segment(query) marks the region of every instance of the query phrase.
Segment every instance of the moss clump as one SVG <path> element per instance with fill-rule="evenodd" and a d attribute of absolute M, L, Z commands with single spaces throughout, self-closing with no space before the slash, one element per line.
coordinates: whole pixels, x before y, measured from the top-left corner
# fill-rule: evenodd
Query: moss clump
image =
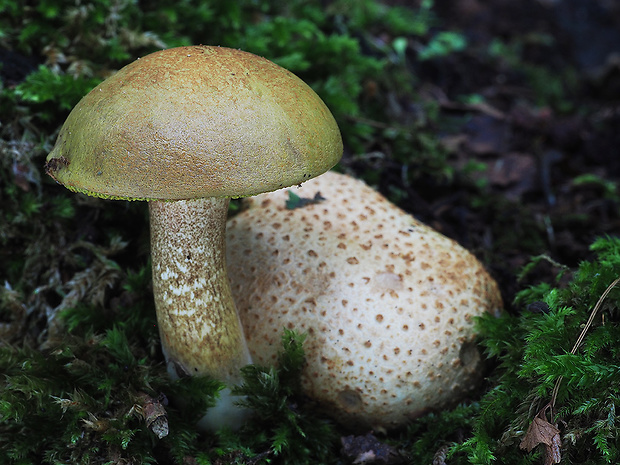
<path fill-rule="evenodd" d="M 244 383 L 234 392 L 246 399 L 242 403 L 255 411 L 255 420 L 249 423 L 239 432 L 221 437 L 224 448 L 235 450 L 249 447 L 265 458 L 289 465 L 315 463 L 328 463 L 335 457 L 337 436 L 332 424 L 315 411 L 315 406 L 301 395 L 301 372 L 305 358 L 303 347 L 305 336 L 286 329 L 281 339 L 283 348 L 279 356 L 277 367 L 265 367 L 250 365 L 243 369 Z"/>
<path fill-rule="evenodd" d="M 497 365 L 490 376 L 488 392 L 476 403 L 422 419 L 408 433 L 415 438 L 413 449 L 415 455 L 428 461 L 443 442 L 451 445 L 448 455 L 450 464 L 494 464 L 521 465 L 544 462 L 544 450 L 542 446 L 529 453 L 519 447 L 531 422 L 543 410 L 549 422 L 560 428 L 562 464 L 602 464 L 617 463 L 620 456 L 620 426 L 616 420 L 616 412 L 620 405 L 620 289 L 613 288 L 603 301 L 583 342 L 575 353 L 571 351 L 597 303 L 606 290 L 620 275 L 620 238 L 600 238 L 590 246 L 596 259 L 582 262 L 567 285 L 538 284 L 518 293 L 515 304 L 521 311 L 519 315 L 505 314 L 498 318 L 488 315 L 480 318 L 478 322 L 482 345 L 488 355 Z M 557 394 L 553 408 L 544 408 L 553 400 L 556 384 Z"/>
<path fill-rule="evenodd" d="M 116 463 L 137 464 L 160 463 L 182 464 L 189 463 L 283 463 L 291 464 L 328 463 L 335 450 L 335 436 L 331 424 L 314 413 L 311 405 L 300 398 L 300 375 L 304 360 L 303 337 L 287 331 L 283 337 L 283 348 L 277 368 L 249 366 L 244 369 L 244 384 L 235 392 L 246 399 L 242 402 L 255 411 L 254 418 L 238 432 L 223 430 L 214 435 L 202 435 L 196 429 L 196 422 L 212 404 L 223 384 L 205 377 L 188 377 L 174 382 L 170 381 L 162 364 L 153 364 L 140 345 L 132 344 L 128 336 L 135 327 L 115 324 L 100 335 L 90 331 L 79 336 L 68 335 L 52 350 L 0 348 L 0 370 L 4 375 L 4 382 L 0 387 L 0 464 L 85 464 Z M 84 308 L 65 312 L 69 323 L 84 316 Z"/>

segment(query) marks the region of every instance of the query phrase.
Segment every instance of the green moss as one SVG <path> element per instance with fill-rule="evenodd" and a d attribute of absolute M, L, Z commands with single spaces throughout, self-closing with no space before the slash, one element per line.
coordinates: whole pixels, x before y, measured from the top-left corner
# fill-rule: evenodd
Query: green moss
<path fill-rule="evenodd" d="M 551 401 L 554 387 L 558 383 L 554 414 L 549 420 L 561 429 L 563 464 L 601 464 L 616 463 L 620 454 L 620 432 L 616 420 L 616 411 L 620 405 L 620 314 L 620 289 L 614 289 L 609 293 L 582 344 L 574 355 L 571 350 L 597 302 L 608 286 L 620 276 L 620 238 L 599 238 L 591 247 L 597 258 L 581 263 L 566 286 L 542 284 L 520 291 L 515 301 L 521 312 L 517 315 L 505 314 L 498 318 L 487 314 L 478 320 L 481 343 L 489 357 L 496 365 L 490 377 L 488 391 L 478 403 L 424 418 L 409 432 L 416 437 L 414 449 L 416 457 L 428 457 L 439 438 L 451 441 L 450 464 L 494 464 L 521 465 L 541 462 L 541 450 L 528 453 L 518 448 L 529 424 L 541 409 Z M 459 433 L 469 435 L 465 440 L 457 440 Z M 527 306 L 542 299 L 545 305 Z"/>
<path fill-rule="evenodd" d="M 243 369 L 244 383 L 235 393 L 246 397 L 242 403 L 254 410 L 256 421 L 249 423 L 238 436 L 246 447 L 250 443 L 254 450 L 265 451 L 282 462 L 288 464 L 327 463 L 329 457 L 334 453 L 336 436 L 331 424 L 315 411 L 312 405 L 302 399 L 300 377 L 304 361 L 303 341 L 305 337 L 298 335 L 291 331 L 285 330 L 282 339 L 283 348 L 279 356 L 277 367 L 263 367 L 251 365 Z"/>
<path fill-rule="evenodd" d="M 166 457 L 180 465 L 189 457 L 202 458 L 203 463 L 223 457 L 235 457 L 257 463 L 276 457 L 285 463 L 325 463 L 334 450 L 335 436 L 329 423 L 315 414 L 310 406 L 300 401 L 300 375 L 304 357 L 302 346 L 303 338 L 290 332 L 285 333 L 278 368 L 250 366 L 244 369 L 244 384 L 235 391 L 246 399 L 242 403 L 255 411 L 255 418 L 239 432 L 220 431 L 217 436 L 201 437 L 194 425 L 213 403 L 218 391 L 223 387 L 219 382 L 204 377 L 188 377 L 175 382 L 170 381 L 162 365 L 153 365 L 142 346 L 132 344 L 128 336 L 137 329 L 130 324 L 113 325 L 104 332 L 65 336 L 54 349 L 43 352 L 29 349 L 0 348 L 0 367 L 6 380 L 0 388 L 0 462 L 26 464 L 59 463 L 92 464 L 124 460 L 128 463 L 158 463 Z M 142 392 L 153 398 L 172 399 L 166 410 L 170 434 L 159 441 L 138 412 Z"/>
<path fill-rule="evenodd" d="M 65 74 L 54 73 L 50 68 L 41 65 L 36 71 L 28 75 L 24 81 L 14 88 L 16 94 L 23 102 L 38 103 L 51 102 L 53 105 L 62 110 L 71 110 L 83 96 L 99 83 L 99 79 L 91 78 L 75 77 Z"/>

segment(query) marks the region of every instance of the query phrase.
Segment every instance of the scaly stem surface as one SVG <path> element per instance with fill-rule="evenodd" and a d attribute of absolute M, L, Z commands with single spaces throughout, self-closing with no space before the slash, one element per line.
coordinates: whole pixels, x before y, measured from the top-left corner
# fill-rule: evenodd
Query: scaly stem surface
<path fill-rule="evenodd" d="M 163 350 L 172 376 L 177 377 L 187 374 L 206 374 L 232 385 L 240 380 L 239 368 L 252 362 L 231 292 L 225 264 L 225 235 L 226 219 L 229 200 L 220 198 L 149 203 L 154 295 Z"/>

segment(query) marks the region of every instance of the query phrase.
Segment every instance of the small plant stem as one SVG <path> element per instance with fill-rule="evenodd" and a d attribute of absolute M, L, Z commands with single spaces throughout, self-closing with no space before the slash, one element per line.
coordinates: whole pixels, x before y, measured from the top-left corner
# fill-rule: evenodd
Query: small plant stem
<path fill-rule="evenodd" d="M 590 314 L 589 318 L 570 352 L 571 354 L 575 354 L 582 343 L 585 337 L 606 297 L 616 285 L 620 282 L 620 278 L 618 278 L 612 282 L 602 294 Z M 551 416 L 553 419 L 555 403 L 563 377 L 560 377 L 556 380 L 549 405 L 551 409 Z"/>

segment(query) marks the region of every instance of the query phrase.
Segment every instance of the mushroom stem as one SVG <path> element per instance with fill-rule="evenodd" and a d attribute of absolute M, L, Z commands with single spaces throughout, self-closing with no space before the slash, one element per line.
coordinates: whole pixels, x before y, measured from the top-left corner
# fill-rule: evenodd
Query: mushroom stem
<path fill-rule="evenodd" d="M 230 288 L 225 261 L 225 230 L 229 198 L 205 198 L 171 202 L 159 201 L 149 202 L 154 296 L 161 339 L 169 373 L 175 378 L 185 375 L 207 374 L 232 386 L 240 380 L 240 367 L 252 363 Z"/>

